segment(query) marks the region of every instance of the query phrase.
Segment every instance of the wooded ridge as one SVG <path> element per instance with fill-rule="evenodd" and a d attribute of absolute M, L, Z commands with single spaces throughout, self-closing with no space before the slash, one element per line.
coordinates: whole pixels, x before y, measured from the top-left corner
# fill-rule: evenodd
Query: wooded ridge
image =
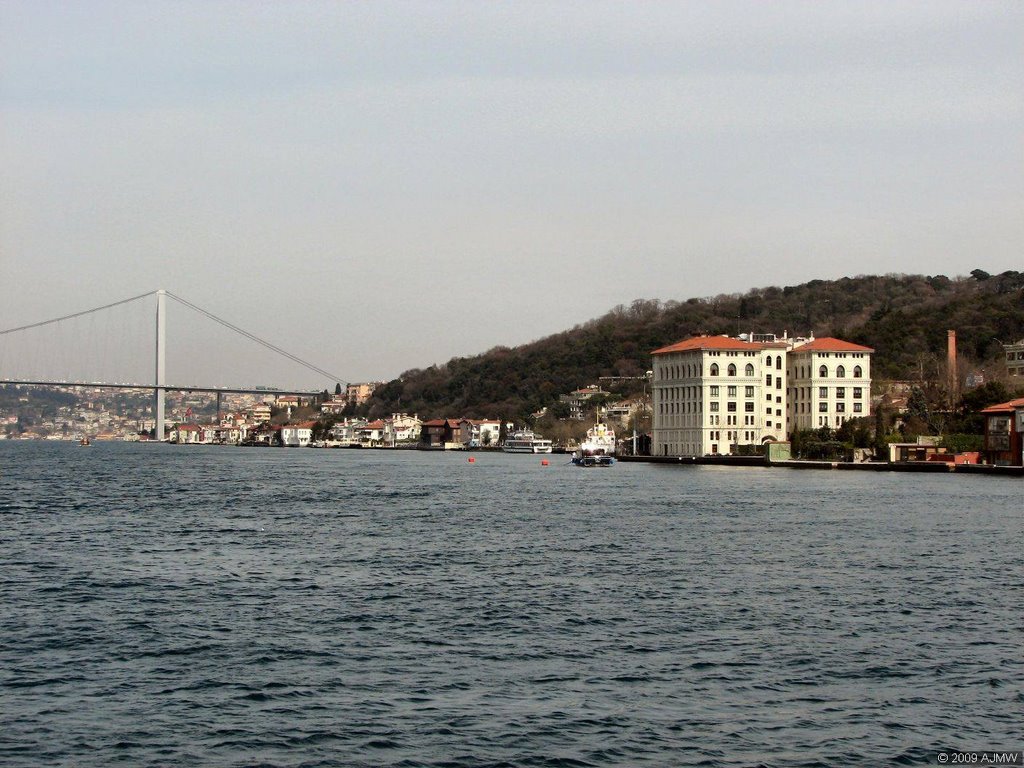
<path fill-rule="evenodd" d="M 379 417 L 395 412 L 417 413 L 422 418 L 445 416 L 523 418 L 557 401 L 558 396 L 608 376 L 642 376 L 650 367 L 652 350 L 696 334 L 783 333 L 797 335 L 834 336 L 874 348 L 873 375 L 874 379 L 918 380 L 937 375 L 946 355 L 947 329 L 956 329 L 962 367 L 997 372 L 1002 364 L 1002 344 L 1024 338 L 1024 272 L 1009 271 L 993 276 L 978 268 L 967 277 L 907 275 L 861 276 L 830 280 L 815 280 L 796 286 L 757 288 L 744 293 L 678 301 L 638 300 L 570 329 L 515 348 L 496 347 L 482 354 L 407 372 L 378 388 L 369 402 L 360 409 L 366 416 Z"/>

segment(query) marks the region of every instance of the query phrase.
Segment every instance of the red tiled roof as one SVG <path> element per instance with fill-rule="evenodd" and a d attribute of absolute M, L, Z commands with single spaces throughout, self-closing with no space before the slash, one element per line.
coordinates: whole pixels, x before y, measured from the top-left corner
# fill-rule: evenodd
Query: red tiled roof
<path fill-rule="evenodd" d="M 760 350 L 764 348 L 764 344 L 748 342 L 722 335 L 716 336 L 704 336 L 692 337 L 668 346 L 655 350 L 653 355 L 696 350 L 720 350 L 741 351 Z"/>
<path fill-rule="evenodd" d="M 1018 398 L 1007 402 L 990 406 L 982 410 L 981 413 L 997 413 L 1012 412 L 1018 408 L 1024 408 L 1024 398 Z"/>
<path fill-rule="evenodd" d="M 873 348 L 868 347 L 856 344 L 832 337 L 821 337 L 794 348 L 791 354 L 801 353 L 807 351 L 846 352 L 874 352 Z"/>

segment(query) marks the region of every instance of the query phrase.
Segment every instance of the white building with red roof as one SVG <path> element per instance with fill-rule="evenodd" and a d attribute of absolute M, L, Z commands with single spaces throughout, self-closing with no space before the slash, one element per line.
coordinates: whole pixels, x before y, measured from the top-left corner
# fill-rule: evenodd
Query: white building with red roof
<path fill-rule="evenodd" d="M 798 339 L 769 335 L 738 338 L 723 336 L 698 336 L 655 350 L 652 355 L 653 456 L 693 456 L 733 453 L 737 446 L 784 440 L 795 430 L 840 426 L 846 418 L 869 415 L 870 403 L 870 348 L 835 339 Z"/>
<path fill-rule="evenodd" d="M 790 408 L 787 431 L 815 429 L 823 427 L 838 428 L 848 419 L 869 416 L 871 398 L 871 362 L 872 348 L 830 337 L 822 337 L 794 346 L 789 353 L 788 387 L 790 391 Z"/>

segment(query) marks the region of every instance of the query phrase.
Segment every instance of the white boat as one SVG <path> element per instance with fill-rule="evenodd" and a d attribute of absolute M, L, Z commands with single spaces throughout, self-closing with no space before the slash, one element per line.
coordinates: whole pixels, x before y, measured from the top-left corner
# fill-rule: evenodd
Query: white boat
<path fill-rule="evenodd" d="M 611 466 L 614 462 L 614 455 L 616 451 L 616 441 L 614 431 L 605 424 L 598 422 L 587 431 L 587 435 L 579 450 L 573 455 L 572 462 L 578 466 L 590 467 L 595 466 Z"/>
<path fill-rule="evenodd" d="M 513 453 L 552 454 L 552 441 L 535 435 L 531 430 L 521 430 L 508 435 L 502 446 L 504 452 Z"/>

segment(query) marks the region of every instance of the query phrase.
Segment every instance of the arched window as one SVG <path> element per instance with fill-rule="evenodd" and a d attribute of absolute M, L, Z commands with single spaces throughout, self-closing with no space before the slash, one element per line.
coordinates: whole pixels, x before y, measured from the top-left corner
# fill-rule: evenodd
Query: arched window
<path fill-rule="evenodd" d="M 826 365 L 821 365 L 819 369 L 819 376 L 825 379 L 828 375 L 828 369 Z"/>
<path fill-rule="evenodd" d="M 749 363 L 745 367 L 745 376 L 750 377 L 754 375 L 754 366 Z"/>
<path fill-rule="evenodd" d="M 772 357 L 770 356 L 769 355 L 766 359 L 766 364 L 769 368 L 772 364 Z"/>
<path fill-rule="evenodd" d="M 782 358 L 783 357 L 779 356 L 776 359 L 776 369 L 778 370 L 782 370 Z"/>
<path fill-rule="evenodd" d="M 712 363 L 709 372 L 711 376 L 719 376 L 719 367 L 717 363 Z"/>
<path fill-rule="evenodd" d="M 728 369 L 728 376 L 736 376 L 737 369 L 736 368 L 735 364 L 729 364 Z"/>
<path fill-rule="evenodd" d="M 853 372 L 853 378 L 862 378 L 862 369 L 859 365 L 854 367 Z"/>
<path fill-rule="evenodd" d="M 838 365 L 836 372 L 836 376 L 839 378 L 845 378 L 845 367 L 842 365 Z"/>

